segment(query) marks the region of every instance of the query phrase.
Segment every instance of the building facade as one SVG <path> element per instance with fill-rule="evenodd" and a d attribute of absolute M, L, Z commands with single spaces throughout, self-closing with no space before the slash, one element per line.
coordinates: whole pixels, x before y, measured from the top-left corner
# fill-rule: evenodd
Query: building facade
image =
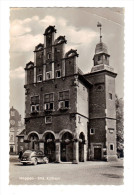
<path fill-rule="evenodd" d="M 12 107 L 10 110 L 10 125 L 9 140 L 10 138 L 9 143 L 9 151 L 10 149 L 9 153 L 12 154 L 18 154 L 18 140 L 17 136 L 22 130 L 23 127 L 24 129 L 24 125 L 23 125 L 21 120 L 21 116 L 18 111 L 14 108 Z"/>
<path fill-rule="evenodd" d="M 95 54 L 93 59 L 94 63 L 93 67 L 90 73 L 84 75 L 78 67 L 78 61 L 77 63 L 78 55 L 77 50 L 72 49 L 65 53 L 65 45 L 67 42 L 65 36 L 59 36 L 56 40 L 55 37 L 56 31 L 55 26 L 50 26 L 45 30 L 44 37 L 44 43 L 36 45 L 34 52 L 34 62 L 30 62 L 26 64 L 25 71 L 25 122 L 26 134 L 24 135 L 25 149 L 41 149 L 49 159 L 50 162 L 72 162 L 74 163 L 83 162 L 87 160 L 112 160 L 116 159 L 116 126 L 115 103 L 115 80 L 116 74 L 113 69 L 109 64 L 109 59 L 110 55 L 108 53 L 107 46 L 101 42 L 96 45 Z"/>

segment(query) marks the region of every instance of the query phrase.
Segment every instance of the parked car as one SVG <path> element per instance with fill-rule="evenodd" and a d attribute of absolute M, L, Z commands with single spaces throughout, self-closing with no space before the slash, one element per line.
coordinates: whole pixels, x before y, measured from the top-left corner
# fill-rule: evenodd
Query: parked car
<path fill-rule="evenodd" d="M 22 165 L 31 164 L 37 165 L 37 163 L 46 163 L 46 165 L 49 161 L 47 157 L 46 157 L 42 151 L 38 151 L 26 150 L 23 154 L 20 160 L 21 164 L 22 163 L 24 164 Z"/>

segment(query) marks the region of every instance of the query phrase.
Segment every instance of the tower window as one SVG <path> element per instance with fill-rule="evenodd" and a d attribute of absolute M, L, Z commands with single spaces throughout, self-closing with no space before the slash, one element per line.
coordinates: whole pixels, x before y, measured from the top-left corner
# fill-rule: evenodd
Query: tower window
<path fill-rule="evenodd" d="M 110 144 L 110 150 L 112 150 L 113 152 L 114 148 L 114 144 Z"/>
<path fill-rule="evenodd" d="M 112 95 L 113 94 L 109 93 L 109 99 L 112 100 Z"/>
<path fill-rule="evenodd" d="M 90 133 L 91 135 L 95 134 L 95 129 L 93 128 L 90 129 Z"/>
<path fill-rule="evenodd" d="M 56 70 L 56 78 L 60 78 L 61 76 L 61 70 Z"/>

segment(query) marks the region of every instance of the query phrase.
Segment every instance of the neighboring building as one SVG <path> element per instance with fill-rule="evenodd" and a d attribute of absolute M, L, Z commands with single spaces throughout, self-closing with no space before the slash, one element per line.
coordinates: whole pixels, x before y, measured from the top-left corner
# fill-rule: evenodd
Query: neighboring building
<path fill-rule="evenodd" d="M 18 141 L 18 154 L 20 151 L 24 151 L 25 149 L 24 145 L 25 145 L 24 141 L 24 137 L 26 133 L 25 129 L 21 129 L 23 130 L 17 135 Z"/>
<path fill-rule="evenodd" d="M 79 161 L 94 160 L 112 160 L 116 159 L 116 123 L 115 100 L 115 80 L 116 74 L 113 69 L 109 64 L 109 55 L 106 45 L 101 41 L 96 45 L 95 54 L 93 59 L 94 63 L 91 73 L 85 74 L 78 68 L 77 58 L 78 58 L 77 50 L 70 49 L 66 54 L 64 50 L 66 42 L 65 36 L 60 36 L 56 39 L 54 38 L 56 31 L 55 26 L 50 26 L 45 30 L 44 37 L 44 44 L 40 44 L 35 47 L 34 54 L 34 62 L 30 62 L 26 64 L 25 73 L 25 116 L 26 134 L 24 135 L 25 149 L 40 149 L 48 156 L 49 160 L 53 162 L 70 161 L 77 164 Z"/>
<path fill-rule="evenodd" d="M 9 144 L 10 150 L 10 154 L 18 154 L 18 140 L 16 136 L 22 131 L 22 128 L 24 128 L 24 124 L 23 126 L 21 119 L 21 116 L 17 110 L 12 107 L 10 110 L 10 129 L 9 138 L 10 136 Z"/>

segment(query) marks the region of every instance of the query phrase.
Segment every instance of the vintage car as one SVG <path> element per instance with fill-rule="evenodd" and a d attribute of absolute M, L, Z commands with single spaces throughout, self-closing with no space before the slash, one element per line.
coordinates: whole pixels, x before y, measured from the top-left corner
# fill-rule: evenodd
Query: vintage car
<path fill-rule="evenodd" d="M 31 164 L 37 165 L 37 163 L 46 163 L 46 165 L 49 161 L 47 157 L 46 157 L 42 151 L 38 151 L 26 150 L 23 154 L 20 160 L 21 164 L 22 163 L 24 164 L 22 165 Z"/>

